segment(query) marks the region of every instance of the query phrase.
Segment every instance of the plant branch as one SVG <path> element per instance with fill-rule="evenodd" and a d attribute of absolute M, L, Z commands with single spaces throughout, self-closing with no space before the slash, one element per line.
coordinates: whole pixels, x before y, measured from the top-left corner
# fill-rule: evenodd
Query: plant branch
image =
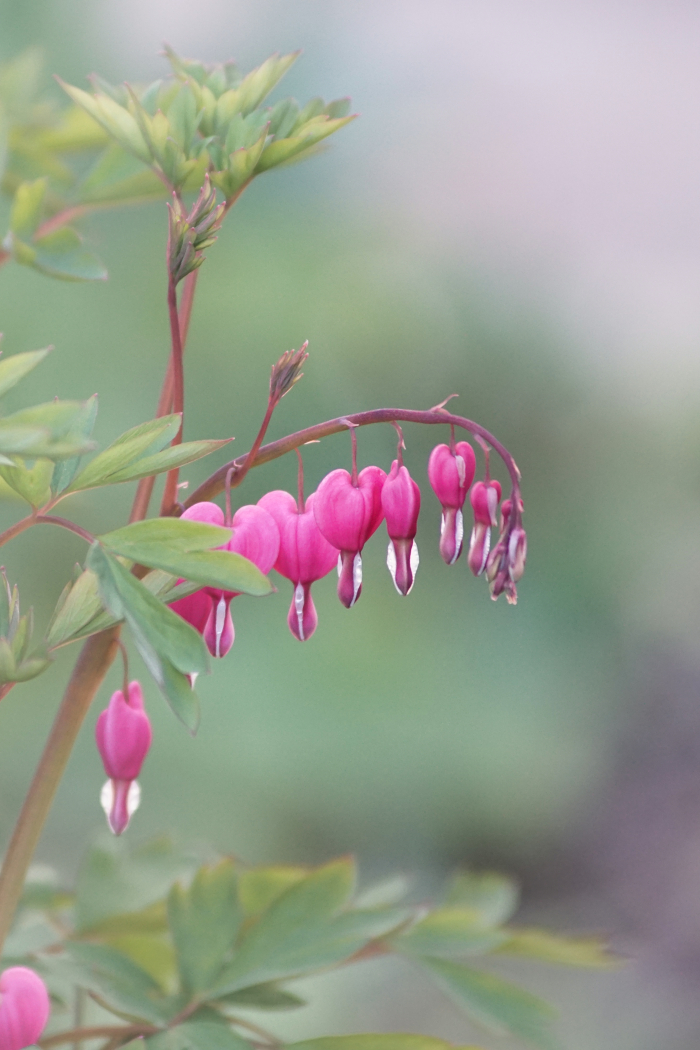
<path fill-rule="evenodd" d="M 95 537 L 89 532 L 70 520 L 59 516 L 51 515 L 37 515 L 34 519 L 35 523 L 40 524 L 52 524 L 68 530 L 76 534 L 90 544 L 95 541 Z"/>
<path fill-rule="evenodd" d="M 382 408 L 333 419 L 299 431 L 261 447 L 255 442 L 249 453 L 235 459 L 218 469 L 191 494 L 184 504 L 186 508 L 198 502 L 211 499 L 223 490 L 227 474 L 231 471 L 231 487 L 237 487 L 250 469 L 271 461 L 309 442 L 318 440 L 353 427 L 400 421 L 431 425 L 438 424 L 452 424 L 486 440 L 500 455 L 510 475 L 514 492 L 520 494 L 520 473 L 513 458 L 504 446 L 487 430 L 471 420 L 450 413 L 441 408 L 424 411 L 393 408 Z"/>
<path fill-rule="evenodd" d="M 88 639 L 75 666 L 11 839 L 0 874 L 0 948 L 9 931 L 17 905 L 20 899 L 26 874 L 75 741 L 94 696 L 118 650 L 119 625 Z"/>
<path fill-rule="evenodd" d="M 36 520 L 36 513 L 32 513 L 9 527 L 0 534 L 0 547 L 33 525 Z"/>
<path fill-rule="evenodd" d="M 76 219 L 83 217 L 90 209 L 88 205 L 76 205 L 64 209 L 52 216 L 39 226 L 34 235 L 34 240 L 38 240 L 47 235 L 54 232 Z"/>
<path fill-rule="evenodd" d="M 103 1026 L 76 1028 L 52 1035 L 38 1041 L 38 1046 L 45 1050 L 73 1041 L 113 1037 L 134 1038 L 139 1036 L 157 1033 L 158 1029 L 150 1025 L 144 1024 L 135 1024 L 126 1026 Z"/>

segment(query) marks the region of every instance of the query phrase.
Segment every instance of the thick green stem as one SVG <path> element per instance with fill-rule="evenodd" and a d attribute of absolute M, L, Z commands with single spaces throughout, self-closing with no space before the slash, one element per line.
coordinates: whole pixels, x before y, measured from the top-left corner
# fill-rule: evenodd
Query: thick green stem
<path fill-rule="evenodd" d="M 118 639 L 120 627 L 116 626 L 88 639 L 76 664 L 23 806 L 0 873 L 0 948 L 11 926 L 16 908 L 21 896 L 26 874 L 76 739 L 93 698 L 118 651 Z"/>

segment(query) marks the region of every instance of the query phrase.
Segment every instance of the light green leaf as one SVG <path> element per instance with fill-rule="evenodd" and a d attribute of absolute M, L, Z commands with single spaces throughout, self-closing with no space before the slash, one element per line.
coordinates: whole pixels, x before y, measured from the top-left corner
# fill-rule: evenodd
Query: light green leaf
<path fill-rule="evenodd" d="M 90 570 L 85 570 L 70 587 L 68 593 L 62 596 L 62 600 L 55 610 L 46 635 L 46 642 L 50 649 L 56 648 L 70 640 L 103 609 L 100 596 L 97 575 Z"/>
<path fill-rule="evenodd" d="M 497 926 L 508 920 L 517 909 L 519 901 L 519 890 L 517 884 L 511 879 L 497 872 L 474 872 L 466 871 L 455 876 L 448 888 L 444 902 L 450 907 L 465 908 L 477 911 L 486 925 Z"/>
<path fill-rule="evenodd" d="M 115 143 L 111 143 L 100 155 L 78 189 L 79 199 L 82 203 L 105 206 L 119 204 L 137 203 L 143 201 L 165 198 L 168 192 L 162 180 L 150 169 L 144 169 L 143 164 Z"/>
<path fill-rule="evenodd" d="M 474 1046 L 457 1047 L 440 1039 L 422 1035 L 393 1033 L 391 1034 L 370 1034 L 324 1037 L 287 1044 L 286 1050 L 480 1050 Z"/>
<path fill-rule="evenodd" d="M 50 485 L 54 467 L 53 463 L 47 459 L 38 459 L 32 468 L 25 467 L 20 460 L 15 466 L 0 465 L 0 475 L 10 487 L 35 508 L 43 506 L 51 497 L 51 489 Z"/>
<path fill-rule="evenodd" d="M 149 1037 L 146 1041 L 147 1050 L 252 1050 L 251 1044 L 231 1031 L 227 1025 L 207 1022 L 190 1021 L 157 1035 Z"/>
<path fill-rule="evenodd" d="M 136 645 L 150 672 L 176 714 L 191 732 L 195 733 L 199 720 L 199 703 L 185 675 L 196 675 L 207 670 L 208 662 L 206 648 L 199 634 L 179 616 L 163 605 L 116 559 L 96 543 L 89 550 L 87 566 L 97 573 L 103 601 L 115 617 L 126 619 L 132 631 Z"/>
<path fill-rule="evenodd" d="M 144 163 L 150 164 L 151 160 L 150 154 L 137 123 L 133 116 L 124 108 L 106 94 L 98 93 L 93 95 L 76 87 L 67 84 L 57 77 L 57 81 L 76 104 L 80 106 L 91 116 L 120 144 Z"/>
<path fill-rule="evenodd" d="M 129 924 L 134 914 L 153 905 L 164 897 L 174 880 L 189 875 L 196 866 L 193 860 L 176 851 L 171 840 L 166 837 L 161 837 L 131 852 L 125 841 L 111 838 L 90 850 L 78 876 L 76 903 L 76 924 L 79 934 L 103 929 L 106 920 L 119 916 L 126 916 L 125 931 L 132 929 Z"/>
<path fill-rule="evenodd" d="M 349 911 L 338 913 L 353 891 L 354 866 L 350 860 L 341 859 L 314 871 L 282 893 L 244 936 L 230 965 L 226 967 L 215 989 L 216 995 L 224 995 L 251 985 L 264 983 L 331 966 L 349 957 L 371 940 L 384 935 L 406 919 L 405 911 Z"/>
<path fill-rule="evenodd" d="M 547 963 L 585 968 L 604 969 L 614 969 L 622 965 L 624 960 L 611 954 L 603 939 L 596 937 L 572 937 L 555 934 L 536 928 L 505 928 L 506 940 L 495 950 L 500 954 L 519 956 L 538 960 Z"/>
<path fill-rule="evenodd" d="M 146 457 L 127 467 L 111 475 L 109 479 L 110 484 L 136 480 L 158 474 L 190 463 L 200 459 L 219 449 L 228 443 L 230 439 L 222 440 L 202 440 L 183 443 L 166 449 L 154 455 Z"/>
<path fill-rule="evenodd" d="M 20 237 L 31 238 L 40 222 L 48 181 L 47 177 L 43 177 L 30 182 L 22 182 L 17 189 L 13 202 L 10 215 L 10 229 L 12 233 Z"/>
<path fill-rule="evenodd" d="M 104 536 L 101 540 L 105 545 L 140 564 L 160 569 L 204 586 L 256 596 L 264 596 L 273 592 L 272 584 L 251 561 L 236 553 L 218 550 L 183 553 L 153 544 L 138 544 L 132 543 L 116 546 Z M 177 521 L 181 519 L 159 519 Z M 128 555 L 124 548 L 128 548 Z"/>
<path fill-rule="evenodd" d="M 474 1019 L 499 1035 L 511 1034 L 524 1039 L 542 1050 L 555 1050 L 558 1045 L 548 1026 L 557 1014 L 548 1004 L 522 989 L 491 974 L 469 968 L 445 960 L 423 957 L 420 961 L 423 968 L 433 976 L 439 986 Z"/>
<path fill-rule="evenodd" d="M 237 879 L 233 862 L 225 858 L 213 867 L 203 867 L 197 873 L 191 885 L 186 889 L 178 884 L 173 885 L 168 898 L 168 918 L 176 950 L 183 989 L 190 995 L 207 991 L 218 977 L 227 954 L 231 951 L 242 920 L 242 912 L 236 895 Z"/>
<path fill-rule="evenodd" d="M 333 119 L 322 115 L 309 122 L 294 135 L 288 138 L 275 140 L 266 146 L 256 167 L 256 173 L 261 173 L 296 158 L 301 154 L 355 119 L 354 115 L 342 118 Z"/>
<path fill-rule="evenodd" d="M 87 443 L 91 437 L 98 409 L 98 398 L 96 393 L 84 403 L 83 410 L 76 418 L 69 432 L 69 437 Z M 78 469 L 80 462 L 80 455 L 58 462 L 55 466 L 51 483 L 52 494 L 57 495 L 64 491 L 72 481 Z"/>
<path fill-rule="evenodd" d="M 355 903 L 356 907 L 366 909 L 381 907 L 396 904 L 405 898 L 411 887 L 411 882 L 406 876 L 398 875 L 381 881 L 370 886 L 357 896 Z"/>
<path fill-rule="evenodd" d="M 47 429 L 54 439 L 64 438 L 72 429 L 84 411 L 85 403 L 80 401 L 56 400 L 34 406 L 20 410 L 3 419 L 2 423 L 9 427 L 35 427 Z"/>
<path fill-rule="evenodd" d="M 107 280 L 108 272 L 97 256 L 83 247 L 82 239 L 72 227 L 64 226 L 35 241 L 33 245 L 34 255 L 32 264 L 34 268 L 50 276 L 71 281 Z"/>
<path fill-rule="evenodd" d="M 0 361 L 0 397 L 11 389 L 26 375 L 42 362 L 51 351 L 51 347 L 40 350 L 15 354 Z"/>
<path fill-rule="evenodd" d="M 230 1005 L 266 1011 L 276 1011 L 296 1009 L 306 1006 L 307 1002 L 296 995 L 278 987 L 274 984 L 262 984 L 249 987 L 220 998 L 220 1002 Z"/>
<path fill-rule="evenodd" d="M 65 956 L 61 960 L 63 970 L 68 968 L 73 970 L 77 984 L 96 994 L 103 1003 L 117 1012 L 119 1016 L 126 1016 L 135 1020 L 158 1024 L 166 1022 L 174 1012 L 157 983 L 149 974 L 121 952 L 105 945 L 74 942 L 68 942 L 65 946 Z"/>
<path fill-rule="evenodd" d="M 393 938 L 392 943 L 397 950 L 443 958 L 457 958 L 489 952 L 503 944 L 507 939 L 507 935 L 497 929 L 486 927 L 478 912 L 469 909 L 445 908 L 436 910 L 406 931 Z"/>
<path fill-rule="evenodd" d="M 271 904 L 289 888 L 306 878 L 310 873 L 309 868 L 289 866 L 271 866 L 243 871 L 239 877 L 239 898 L 247 918 L 256 917 L 269 908 Z"/>
<path fill-rule="evenodd" d="M 185 553 L 208 551 L 229 542 L 232 534 L 230 528 L 225 528 L 211 524 L 182 518 L 158 517 L 135 522 L 103 535 L 100 539 L 103 544 L 136 561 L 142 548 L 164 546 L 173 551 Z"/>
<path fill-rule="evenodd" d="M 78 476 L 67 491 L 71 492 L 99 486 L 105 483 L 112 474 L 122 470 L 139 458 L 159 452 L 175 436 L 180 426 L 181 418 L 178 414 L 159 418 L 137 426 L 124 433 L 92 460 Z"/>

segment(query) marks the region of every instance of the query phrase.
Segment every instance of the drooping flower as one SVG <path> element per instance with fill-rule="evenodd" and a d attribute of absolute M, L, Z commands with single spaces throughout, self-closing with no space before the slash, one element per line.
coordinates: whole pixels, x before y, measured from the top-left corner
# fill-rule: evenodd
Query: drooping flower
<path fill-rule="evenodd" d="M 404 596 L 408 594 L 412 588 L 419 561 L 418 549 L 415 540 L 421 501 L 420 489 L 416 482 L 411 478 L 407 468 L 397 459 L 393 461 L 392 466 L 381 491 L 381 500 L 390 539 L 387 556 L 387 564 L 398 593 Z"/>
<path fill-rule="evenodd" d="M 474 513 L 474 526 L 471 534 L 468 561 L 469 567 L 475 576 L 481 575 L 485 569 L 490 547 L 490 529 L 498 524 L 496 514 L 501 495 L 501 487 L 498 481 L 494 480 L 476 482 L 470 491 L 470 499 Z"/>
<path fill-rule="evenodd" d="M 313 510 L 318 527 L 327 541 L 340 552 L 339 565 L 338 597 L 347 608 L 352 607 L 360 595 L 362 586 L 362 564 L 361 551 L 368 538 L 375 532 L 384 517 L 381 494 L 386 477 L 386 473 L 377 466 L 368 466 L 358 473 L 355 481 L 347 471 L 341 468 L 334 470 L 322 480 L 316 493 Z"/>
<path fill-rule="evenodd" d="M 207 587 L 172 603 L 169 607 L 201 633 L 212 657 L 224 657 L 233 645 L 235 634 L 230 608 L 230 600 L 242 592 Z M 252 561 L 264 574 L 268 573 L 276 561 L 279 549 L 279 531 L 273 518 L 264 508 L 254 505 L 240 507 L 233 517 L 231 525 L 233 532 L 231 539 L 219 549 L 238 553 Z M 210 502 L 201 502 L 194 505 L 183 513 L 182 518 L 224 526 L 224 514 L 219 506 Z"/>
<path fill-rule="evenodd" d="M 525 531 L 521 526 L 515 525 L 509 533 L 505 533 L 487 559 L 486 572 L 490 587 L 492 599 L 496 600 L 504 592 L 507 600 L 511 604 L 517 604 L 517 590 L 515 585 L 523 575 L 527 551 L 527 539 Z"/>
<path fill-rule="evenodd" d="M 107 815 L 109 826 L 115 835 L 119 835 L 127 828 L 130 818 L 138 807 L 140 799 L 140 788 L 137 781 L 144 760 L 151 744 L 152 734 L 149 718 L 145 712 L 141 687 L 138 681 L 132 681 L 128 686 L 128 699 L 122 690 L 117 690 L 112 696 L 108 707 L 100 714 L 96 726 L 96 740 L 108 780 L 102 791 L 101 801 Z"/>
<path fill-rule="evenodd" d="M 50 1012 L 50 999 L 44 982 L 33 970 L 22 966 L 7 968 L 0 976 L 0 1050 L 23 1050 L 37 1042 L 46 1026 Z"/>
<path fill-rule="evenodd" d="M 476 458 L 471 445 L 465 441 L 455 443 L 453 448 L 445 444 L 438 445 L 432 450 L 428 465 L 428 475 L 431 486 L 442 506 L 442 513 L 440 539 L 440 553 L 446 564 L 451 565 L 459 558 L 462 550 L 464 529 L 462 509 L 476 469 Z"/>
<path fill-rule="evenodd" d="M 318 618 L 310 591 L 311 583 L 327 575 L 338 562 L 338 550 L 327 541 L 319 529 L 313 510 L 316 494 L 310 495 L 300 507 L 292 494 L 282 490 L 275 490 L 264 495 L 258 503 L 273 517 L 279 530 L 280 540 L 279 553 L 274 569 L 294 584 L 293 597 L 288 616 L 288 624 L 291 631 L 300 641 L 308 640 L 316 629 Z"/>

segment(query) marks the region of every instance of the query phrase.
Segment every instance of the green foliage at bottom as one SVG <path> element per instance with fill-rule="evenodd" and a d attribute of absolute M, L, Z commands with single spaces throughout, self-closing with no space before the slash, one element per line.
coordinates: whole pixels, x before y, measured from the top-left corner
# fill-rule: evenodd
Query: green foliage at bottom
<path fill-rule="evenodd" d="M 434 907 L 397 900 L 404 889 L 399 883 L 370 888 L 357 895 L 355 861 L 345 856 L 316 868 L 248 867 L 226 856 L 204 865 L 163 839 L 130 853 L 117 841 L 95 847 L 84 861 L 75 892 L 29 885 L 14 929 L 6 944 L 4 965 L 23 963 L 34 967 L 47 981 L 55 1004 L 46 1037 L 62 1034 L 70 1042 L 76 989 L 88 1002 L 85 1025 L 109 1027 L 114 1033 L 110 1046 L 139 1046 L 154 1050 L 250 1050 L 254 1047 L 283 1045 L 264 1025 L 247 1020 L 249 1010 L 262 1015 L 301 1008 L 307 1004 L 286 986 L 289 982 L 372 957 L 394 953 L 413 963 L 464 1010 L 468 1018 L 495 1035 L 512 1035 L 541 1050 L 555 1050 L 557 1044 L 550 1027 L 554 1011 L 537 997 L 473 963 L 505 954 L 581 966 L 606 968 L 617 962 L 597 939 L 569 937 L 507 925 L 517 905 L 517 890 L 509 879 L 491 874 L 460 873 Z M 288 1044 L 290 1050 L 446 1050 L 448 1044 L 427 1035 L 364 1035 L 320 1038 Z"/>

